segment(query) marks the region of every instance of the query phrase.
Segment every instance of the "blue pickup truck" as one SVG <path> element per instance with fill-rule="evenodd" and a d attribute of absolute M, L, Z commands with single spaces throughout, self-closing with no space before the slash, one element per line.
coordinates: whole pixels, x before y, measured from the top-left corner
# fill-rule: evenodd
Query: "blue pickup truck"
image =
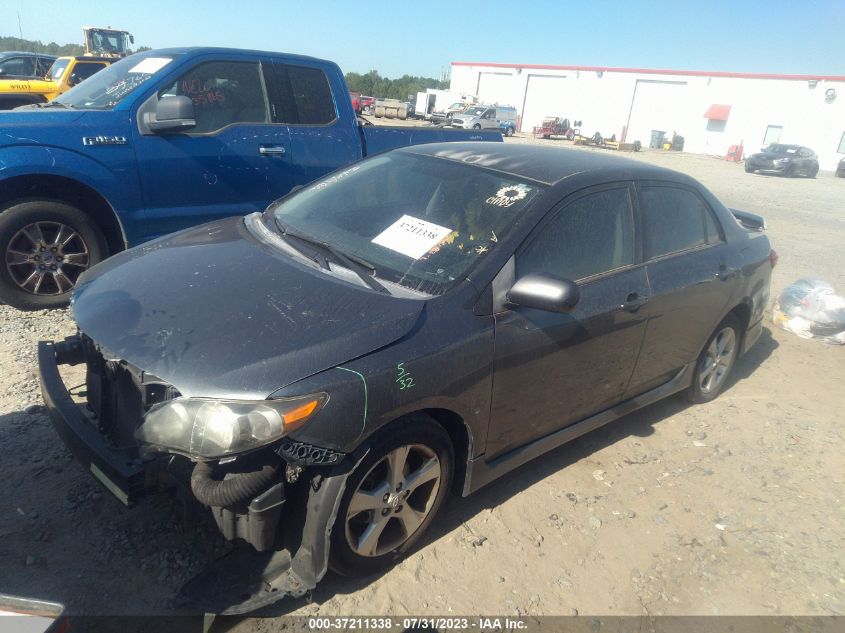
<path fill-rule="evenodd" d="M 135 54 L 107 68 L 51 102 L 0 114 L 0 250 L 5 262 L 0 268 L 0 301 L 25 310 L 65 305 L 80 273 L 111 254 L 174 231 L 222 217 L 255 212 L 295 188 L 374 153 L 407 145 L 444 141 L 501 140 L 500 131 L 367 126 L 355 115 L 340 68 L 332 62 L 296 55 L 214 48 L 173 48 Z"/>

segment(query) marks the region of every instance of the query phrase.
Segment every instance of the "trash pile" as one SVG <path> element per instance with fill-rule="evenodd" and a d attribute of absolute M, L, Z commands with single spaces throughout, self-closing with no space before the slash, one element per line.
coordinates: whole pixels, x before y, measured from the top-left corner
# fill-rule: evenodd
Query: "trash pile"
<path fill-rule="evenodd" d="M 775 302 L 773 314 L 773 323 L 803 338 L 817 338 L 829 344 L 845 344 L 845 298 L 836 294 L 833 287 L 821 280 L 808 278 L 798 280 L 783 290 Z"/>

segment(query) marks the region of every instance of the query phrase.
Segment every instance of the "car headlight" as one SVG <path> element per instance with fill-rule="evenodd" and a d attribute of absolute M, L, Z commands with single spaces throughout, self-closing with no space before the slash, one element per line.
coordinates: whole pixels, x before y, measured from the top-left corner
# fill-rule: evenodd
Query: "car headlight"
<path fill-rule="evenodd" d="M 329 398 L 324 392 L 300 397 L 257 401 L 221 400 L 198 398 L 179 398 L 155 407 L 147 413 L 142 424 L 135 432 L 135 439 L 160 451 L 182 454 L 198 459 L 214 459 L 247 451 L 271 443 L 303 425 L 315 415 Z"/>

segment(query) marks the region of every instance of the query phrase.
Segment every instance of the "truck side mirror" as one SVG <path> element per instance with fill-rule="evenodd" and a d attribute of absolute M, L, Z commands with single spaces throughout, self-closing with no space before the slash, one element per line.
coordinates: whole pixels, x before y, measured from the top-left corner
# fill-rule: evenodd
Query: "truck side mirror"
<path fill-rule="evenodd" d="M 154 113 L 148 113 L 146 123 L 150 130 L 157 133 L 172 132 L 189 129 L 196 126 L 195 110 L 193 102 L 188 96 L 166 96 L 158 100 Z"/>

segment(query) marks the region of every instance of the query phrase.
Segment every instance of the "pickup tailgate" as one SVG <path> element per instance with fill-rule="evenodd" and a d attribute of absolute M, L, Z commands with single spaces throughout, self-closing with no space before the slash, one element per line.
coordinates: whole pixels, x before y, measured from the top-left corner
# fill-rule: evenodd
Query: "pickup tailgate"
<path fill-rule="evenodd" d="M 361 126 L 364 144 L 364 155 L 368 156 L 392 149 L 413 145 L 441 142 L 492 141 L 502 142 L 502 136 L 498 129 L 470 130 L 463 130 L 451 128 L 425 127 L 409 127 Z"/>

